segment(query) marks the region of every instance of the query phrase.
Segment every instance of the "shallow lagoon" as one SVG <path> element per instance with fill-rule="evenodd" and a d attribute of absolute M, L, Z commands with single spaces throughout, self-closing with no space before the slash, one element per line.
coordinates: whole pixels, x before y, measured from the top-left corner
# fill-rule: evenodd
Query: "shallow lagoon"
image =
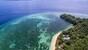
<path fill-rule="evenodd" d="M 61 18 L 57 15 L 53 13 L 54 14 L 50 13 L 43 13 L 39 14 L 34 14 L 26 16 L 20 18 L 9 22 L 4 25 L 1 26 L 0 31 L 0 50 L 49 50 L 50 43 L 53 36 L 55 34 L 59 31 L 64 29 L 65 28 L 70 25 L 70 24 L 66 22 L 62 19 L 59 19 Z"/>

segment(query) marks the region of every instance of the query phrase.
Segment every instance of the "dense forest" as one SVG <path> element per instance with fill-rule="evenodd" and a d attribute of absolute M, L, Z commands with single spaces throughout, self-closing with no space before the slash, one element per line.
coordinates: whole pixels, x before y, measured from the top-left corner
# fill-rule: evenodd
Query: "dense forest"
<path fill-rule="evenodd" d="M 59 46 L 61 43 L 64 47 L 62 48 L 65 50 L 88 50 L 88 19 L 82 18 L 78 18 L 74 16 L 66 14 L 62 14 L 60 17 L 66 21 L 72 23 L 73 24 L 73 28 L 70 29 L 66 31 L 63 31 L 61 35 L 61 40 Z M 67 35 L 71 38 L 68 40 L 64 40 L 65 37 L 63 36 L 66 36 Z"/>

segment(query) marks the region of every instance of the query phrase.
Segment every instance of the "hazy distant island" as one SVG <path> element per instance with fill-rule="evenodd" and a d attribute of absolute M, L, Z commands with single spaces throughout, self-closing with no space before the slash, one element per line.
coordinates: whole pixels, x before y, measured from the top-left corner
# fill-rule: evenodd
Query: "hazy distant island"
<path fill-rule="evenodd" d="M 58 35 L 56 46 L 56 50 L 88 50 L 88 18 L 80 18 L 67 14 L 63 14 L 59 17 L 62 19 L 74 25 L 73 26 L 73 27 L 65 31 L 65 29 L 60 35 L 59 37 Z"/>

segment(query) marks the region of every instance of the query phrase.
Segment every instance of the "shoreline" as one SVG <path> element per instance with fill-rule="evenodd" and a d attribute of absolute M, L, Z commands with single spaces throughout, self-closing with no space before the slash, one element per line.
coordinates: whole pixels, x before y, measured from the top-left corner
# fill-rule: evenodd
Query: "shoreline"
<path fill-rule="evenodd" d="M 51 41 L 49 50 L 56 50 L 56 45 L 58 37 L 60 36 L 62 32 L 67 30 L 74 27 L 72 26 L 74 25 L 70 25 L 68 26 L 64 29 L 61 31 L 60 31 L 53 36 Z"/>
<path fill-rule="evenodd" d="M 59 32 L 53 36 L 51 42 L 49 50 L 55 50 L 57 48 L 55 47 L 58 36 L 63 32 L 61 31 Z"/>

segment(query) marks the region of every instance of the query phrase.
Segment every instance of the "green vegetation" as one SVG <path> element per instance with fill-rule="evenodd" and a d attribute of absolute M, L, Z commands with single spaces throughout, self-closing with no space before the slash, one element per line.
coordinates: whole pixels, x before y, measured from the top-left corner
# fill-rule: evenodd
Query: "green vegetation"
<path fill-rule="evenodd" d="M 60 17 L 66 21 L 67 21 L 75 25 L 78 23 L 82 22 L 80 18 L 74 18 L 76 17 L 68 14 L 62 14 Z"/>
<path fill-rule="evenodd" d="M 63 45 L 64 43 L 64 50 L 88 50 L 88 19 L 84 19 L 76 18 L 77 17 L 70 15 L 65 14 L 61 15 L 61 18 L 68 22 L 72 23 L 74 26 L 74 28 L 72 28 L 66 31 L 64 31 L 62 35 L 68 35 L 70 36 L 70 40 L 68 41 L 64 41 L 63 38 L 61 38 L 62 40 Z M 60 36 L 62 37 L 64 36 Z"/>

